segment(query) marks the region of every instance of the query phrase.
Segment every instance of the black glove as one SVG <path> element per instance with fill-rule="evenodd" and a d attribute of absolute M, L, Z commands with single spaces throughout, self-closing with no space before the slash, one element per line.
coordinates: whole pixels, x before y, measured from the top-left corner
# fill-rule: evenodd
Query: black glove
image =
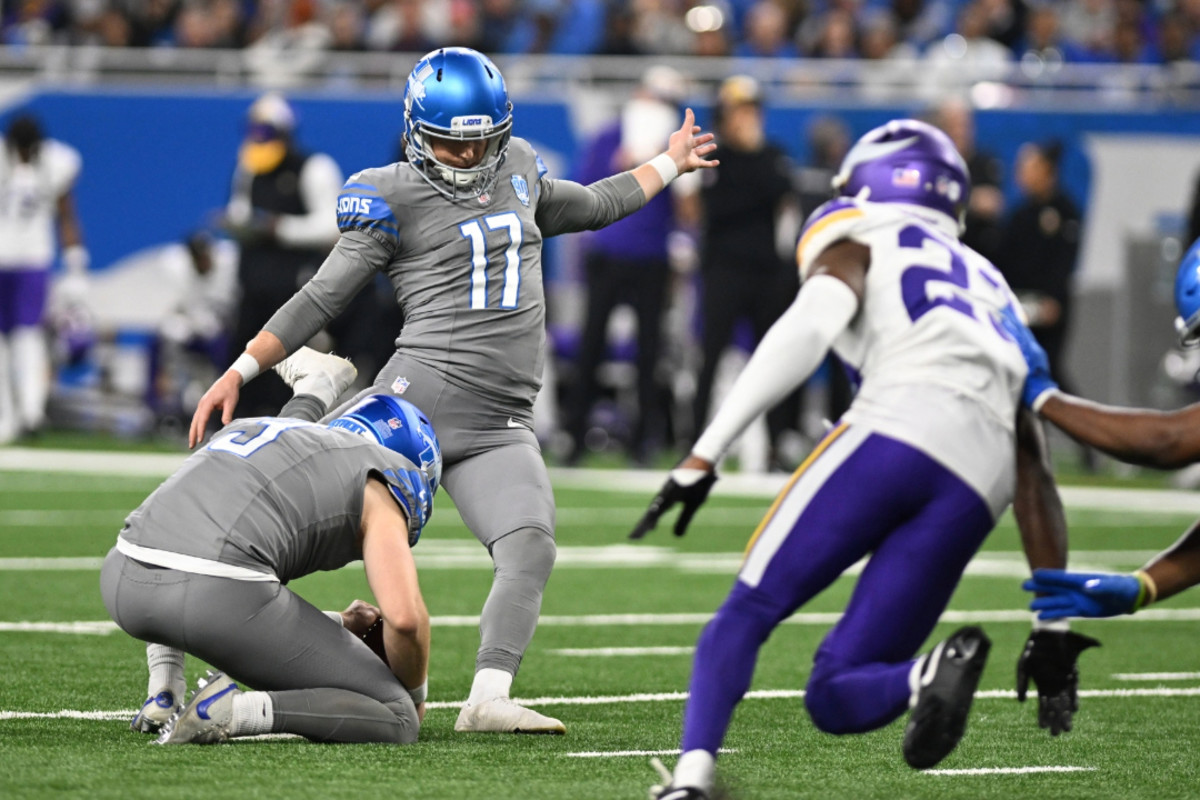
<path fill-rule="evenodd" d="M 671 471 L 666 482 L 651 502 L 646 512 L 630 534 L 629 539 L 640 539 L 656 526 L 661 515 L 677 503 L 682 503 L 683 508 L 674 526 L 674 534 L 679 537 L 684 534 L 694 514 L 704 502 L 717 478 L 715 472 L 693 469 L 678 468 Z"/>
<path fill-rule="evenodd" d="M 1088 648 L 1100 646 L 1100 642 L 1090 637 L 1068 631 L 1039 630 L 1031 632 L 1017 665 L 1017 699 L 1024 703 L 1030 679 L 1035 682 L 1038 693 L 1038 725 L 1049 729 L 1052 736 L 1072 729 L 1072 714 L 1078 710 L 1077 688 L 1078 684 L 1077 656 Z"/>

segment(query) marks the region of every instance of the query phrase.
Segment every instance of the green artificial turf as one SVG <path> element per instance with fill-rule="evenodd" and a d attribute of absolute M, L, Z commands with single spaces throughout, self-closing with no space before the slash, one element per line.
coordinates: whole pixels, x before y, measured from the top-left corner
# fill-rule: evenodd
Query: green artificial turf
<path fill-rule="evenodd" d="M 712 614 L 733 581 L 739 553 L 770 500 L 713 497 L 686 538 L 675 539 L 666 525 L 636 546 L 624 538 L 652 493 L 558 490 L 560 560 L 546 592 L 541 625 L 513 689 L 517 697 L 551 699 L 538 709 L 563 719 L 569 730 L 563 738 L 455 734 L 453 706 L 431 708 L 416 746 L 319 745 L 296 739 L 243 740 L 223 746 L 157 748 L 125 722 L 145 693 L 144 647 L 121 633 L 50 633 L 0 627 L 0 798 L 66 797 L 489 798 L 524 800 L 642 798 L 655 777 L 644 755 L 614 756 L 617 751 L 670 750 L 678 746 L 683 700 L 657 697 L 686 691 L 691 655 L 571 656 L 560 649 L 693 646 L 702 622 L 645 619 L 642 624 L 594 624 L 587 614 Z M 1082 689 L 1107 694 L 1082 698 L 1074 732 L 1055 738 L 1037 727 L 1033 701 L 1021 706 L 1011 696 L 1017 657 L 1030 625 L 1018 615 L 1011 621 L 982 623 L 994 643 L 965 739 L 938 769 L 1074 767 L 1080 771 L 1009 774 L 927 774 L 908 769 L 899 752 L 905 718 L 867 735 L 834 737 L 814 730 L 800 698 L 747 698 L 736 712 L 718 768 L 723 783 L 736 798 L 1045 798 L 1152 797 L 1158 799 L 1199 797 L 1200 677 L 1133 682 L 1119 674 L 1200 670 L 1198 622 L 1127 618 L 1074 625 L 1105 643 L 1081 658 Z M 124 515 L 158 484 L 156 478 L 0 471 L 0 623 L 107 621 L 98 590 L 98 563 L 112 543 Z M 478 635 L 471 620 L 438 625 L 438 618 L 477 616 L 490 585 L 489 563 L 444 496 L 416 552 L 426 602 L 435 620 L 430 671 L 430 701 L 461 702 L 470 686 Z M 1188 515 L 1070 510 L 1071 540 L 1079 559 L 1115 569 L 1130 569 L 1175 539 L 1189 521 Z M 1028 600 L 1019 587 L 1020 544 L 1010 517 L 1003 519 L 979 557 L 989 564 L 1012 564 L 1013 574 L 967 575 L 951 603 L 952 611 L 1019 611 Z M 829 623 L 781 625 L 763 649 L 752 690 L 803 690 L 815 650 Z M 339 608 L 369 593 L 360 567 L 297 580 L 291 587 L 322 608 Z M 801 611 L 838 613 L 853 587 L 853 576 L 840 579 Z M 1168 610 L 1200 607 L 1198 592 L 1162 604 Z M 107 712 L 111 718 L 28 717 L 63 712 Z M 624 564 L 612 548 L 652 560 L 653 564 Z M 189 659 L 189 681 L 202 674 L 204 665 Z M 569 703 L 584 697 L 627 699 L 585 704 Z M 942 623 L 933 638 L 948 635 L 958 624 Z M 1117 693 L 1128 689 L 1151 690 L 1151 697 Z M 1161 687 L 1193 692 L 1165 695 Z"/>

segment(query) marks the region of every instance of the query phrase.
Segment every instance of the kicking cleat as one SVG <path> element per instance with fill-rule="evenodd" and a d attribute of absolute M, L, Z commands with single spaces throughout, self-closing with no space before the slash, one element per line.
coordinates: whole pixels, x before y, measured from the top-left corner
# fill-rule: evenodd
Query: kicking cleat
<path fill-rule="evenodd" d="M 969 626 L 960 629 L 938 645 L 924 660 L 919 669 L 919 681 L 903 741 L 903 752 L 906 762 L 915 769 L 928 769 L 937 764 L 955 748 L 965 732 L 969 712 L 990 648 L 990 640 L 979 627 Z"/>
<path fill-rule="evenodd" d="M 554 734 L 565 734 L 565 727 L 562 722 L 521 706 L 506 697 L 497 697 L 475 705 L 464 704 L 455 724 L 455 732 L 498 733 Z"/>
<path fill-rule="evenodd" d="M 275 372 L 291 387 L 296 395 L 306 394 L 315 396 L 330 407 L 352 384 L 357 374 L 356 368 L 347 359 L 331 354 L 325 354 L 305 346 L 274 366 Z"/>
<path fill-rule="evenodd" d="M 237 684 L 221 672 L 214 673 L 210 671 L 207 677 L 199 680 L 197 690 L 183 709 L 172 715 L 163 728 L 155 744 L 217 744 L 228 740 L 233 719 L 233 697 L 242 693 Z"/>
<path fill-rule="evenodd" d="M 657 757 L 652 757 L 650 763 L 659 774 L 662 784 L 651 786 L 649 790 L 649 800 L 710 800 L 709 795 L 697 787 L 677 787 L 672 784 L 673 778 L 672 774 Z"/>
<path fill-rule="evenodd" d="M 130 723 L 130 727 L 134 732 L 151 733 L 158 733 L 174 713 L 182 709 L 182 705 L 176 700 L 172 692 L 164 689 L 146 700 L 140 710 L 135 714 Z"/>

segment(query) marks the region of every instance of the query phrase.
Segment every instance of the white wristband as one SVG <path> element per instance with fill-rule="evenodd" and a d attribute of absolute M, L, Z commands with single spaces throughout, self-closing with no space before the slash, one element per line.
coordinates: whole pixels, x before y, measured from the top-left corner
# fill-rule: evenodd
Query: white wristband
<path fill-rule="evenodd" d="M 338 625 L 344 627 L 344 620 L 342 616 L 341 612 L 335 611 L 322 611 L 325 615 L 334 621 L 338 623 Z"/>
<path fill-rule="evenodd" d="M 675 161 L 669 154 L 664 152 L 654 157 L 647 163 L 657 171 L 663 183 L 664 187 L 677 177 L 679 173 Z"/>
<path fill-rule="evenodd" d="M 1070 630 L 1070 624 L 1068 619 L 1046 620 L 1039 619 L 1035 613 L 1032 622 L 1032 628 L 1034 632 L 1043 631 L 1049 631 L 1053 632 L 1064 633 Z"/>
<path fill-rule="evenodd" d="M 252 379 L 259 374 L 261 368 L 256 359 L 248 353 L 242 353 L 229 368 L 241 376 L 243 385 L 247 383 Z"/>
<path fill-rule="evenodd" d="M 425 702 L 428 691 L 428 679 L 424 683 L 412 690 L 407 690 L 415 706 Z"/>
<path fill-rule="evenodd" d="M 1031 410 L 1036 414 L 1040 414 L 1041 409 L 1049 399 L 1061 393 L 1057 386 L 1046 390 L 1039 394 L 1034 400 L 1031 406 Z"/>

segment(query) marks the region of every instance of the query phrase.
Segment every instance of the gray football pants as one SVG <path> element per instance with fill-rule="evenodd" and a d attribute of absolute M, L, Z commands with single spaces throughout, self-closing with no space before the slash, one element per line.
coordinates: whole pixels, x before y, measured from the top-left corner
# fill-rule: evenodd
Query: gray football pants
<path fill-rule="evenodd" d="M 269 692 L 274 707 L 274 732 L 299 734 L 315 741 L 409 743 L 416 741 L 420 724 L 412 699 L 387 666 L 362 641 L 293 592 L 276 582 L 255 582 L 205 576 L 150 566 L 124 556 L 114 548 L 106 558 L 101 571 L 101 596 L 110 615 L 122 630 L 138 639 L 178 648 L 203 660 L 251 688 Z"/>
<path fill-rule="evenodd" d="M 515 674 L 535 631 L 545 587 L 555 561 L 555 508 L 552 488 L 536 437 L 531 430 L 532 410 L 489 402 L 444 380 L 439 373 L 398 351 L 379 373 L 374 384 L 324 417 L 325 422 L 343 413 L 354 403 L 373 393 L 392 393 L 393 387 L 404 386 L 401 396 L 427 414 L 440 441 L 444 467 L 442 483 L 469 529 L 488 550 L 494 562 L 493 586 L 480 616 L 480 642 L 475 669 L 496 668 Z"/>

